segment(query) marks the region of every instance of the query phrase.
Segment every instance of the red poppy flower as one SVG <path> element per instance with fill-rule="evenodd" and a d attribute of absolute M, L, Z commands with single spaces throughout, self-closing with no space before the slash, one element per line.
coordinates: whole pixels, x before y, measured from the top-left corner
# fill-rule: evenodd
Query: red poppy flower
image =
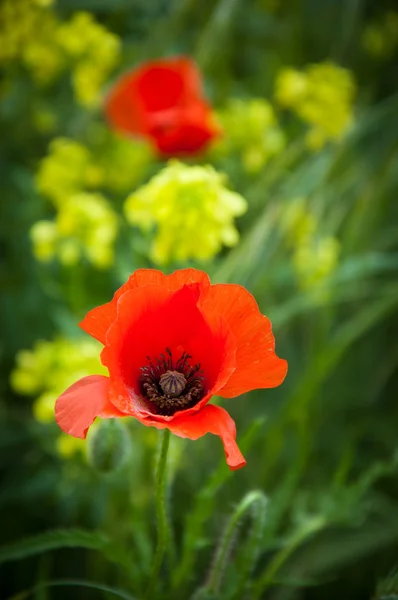
<path fill-rule="evenodd" d="M 178 436 L 196 439 L 210 432 L 220 437 L 224 445 L 227 462 L 232 470 L 245 466 L 245 460 L 236 443 L 235 423 L 225 409 L 208 403 L 214 394 L 227 398 L 234 397 L 256 388 L 271 388 L 281 384 L 287 372 L 287 363 L 275 355 L 270 321 L 260 313 L 253 296 L 239 285 L 229 284 L 210 285 L 209 276 L 197 269 L 184 269 L 167 276 L 156 270 L 139 269 L 135 272 L 115 294 L 111 302 L 93 309 L 87 314 L 80 326 L 104 345 L 100 360 L 109 370 L 109 377 L 94 375 L 86 377 L 75 383 L 58 398 L 55 409 L 56 420 L 62 430 L 76 437 L 85 438 L 88 429 L 97 416 L 103 418 L 132 416 L 145 425 L 169 429 Z"/>
<path fill-rule="evenodd" d="M 200 152 L 215 137 L 220 134 L 220 129 L 214 118 L 211 108 L 203 95 L 199 71 L 193 62 L 187 57 L 172 58 L 146 62 L 138 68 L 122 76 L 110 92 L 105 103 L 105 112 L 111 125 L 122 133 L 134 134 L 148 138 L 154 143 L 159 153 L 166 156 L 191 155 Z"/>

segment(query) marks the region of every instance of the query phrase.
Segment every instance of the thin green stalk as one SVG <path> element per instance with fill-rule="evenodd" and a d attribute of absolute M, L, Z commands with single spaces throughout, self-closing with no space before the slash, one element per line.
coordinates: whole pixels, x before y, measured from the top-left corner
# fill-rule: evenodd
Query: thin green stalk
<path fill-rule="evenodd" d="M 193 508 L 187 516 L 184 531 L 184 536 L 181 560 L 174 570 L 173 575 L 173 592 L 181 594 L 184 587 L 190 580 L 191 573 L 198 558 L 198 540 L 202 539 L 204 535 L 203 529 L 205 524 L 212 514 L 214 497 L 217 492 L 231 475 L 232 472 L 226 467 L 224 456 L 217 469 L 212 473 L 207 482 L 195 496 L 195 503 Z M 253 443 L 264 422 L 263 418 L 257 418 L 250 426 L 242 437 L 240 445 L 242 452 L 247 452 Z"/>
<path fill-rule="evenodd" d="M 280 569 L 297 548 L 309 537 L 323 528 L 325 523 L 322 517 L 314 517 L 314 519 L 310 521 L 292 537 L 285 547 L 276 554 L 270 563 L 254 585 L 253 588 L 251 598 L 254 600 L 259 600 L 270 586 L 274 584 L 275 577 Z"/>
<path fill-rule="evenodd" d="M 398 288 L 395 284 L 390 286 L 387 292 L 371 305 L 367 306 L 338 330 L 330 340 L 328 345 L 308 362 L 308 369 L 275 420 L 273 430 L 269 432 L 267 439 L 268 447 L 267 454 L 271 467 L 263 475 L 263 485 L 267 484 L 272 475 L 271 469 L 277 465 L 278 456 L 283 438 L 280 431 L 285 430 L 288 422 L 294 423 L 300 427 L 303 420 L 303 415 L 307 414 L 309 407 L 320 387 L 336 366 L 344 354 L 361 336 L 382 319 L 386 318 L 390 313 L 396 311 Z M 305 447 L 303 454 L 298 457 L 301 463 L 301 470 L 305 465 Z"/>
<path fill-rule="evenodd" d="M 219 545 L 207 582 L 196 594 L 197 598 L 206 597 L 216 597 L 219 591 L 225 571 L 233 543 L 239 524 L 246 514 L 250 511 L 253 519 L 253 526 L 248 540 L 247 555 L 242 575 L 244 580 L 239 582 L 239 587 L 245 584 L 245 580 L 253 567 L 258 555 L 259 544 L 264 526 L 264 521 L 266 512 L 267 500 L 262 491 L 256 490 L 247 494 L 242 500 L 236 509 L 228 523 Z"/>
<path fill-rule="evenodd" d="M 239 1 L 240 0 L 219 0 L 219 1 L 198 41 L 195 53 L 196 60 L 202 70 L 206 70 L 207 66 L 212 64 L 217 56 L 217 49 L 219 54 L 219 49 L 226 41 L 226 37 L 230 31 L 231 27 Z"/>
<path fill-rule="evenodd" d="M 167 459 L 170 437 L 170 430 L 164 429 L 157 466 L 155 492 L 156 514 L 158 531 L 157 544 L 153 561 L 151 576 L 146 595 L 145 597 L 149 600 L 153 597 L 153 591 L 157 583 L 158 577 L 165 552 L 168 533 L 168 525 L 165 499 L 166 485 L 166 471 Z"/>

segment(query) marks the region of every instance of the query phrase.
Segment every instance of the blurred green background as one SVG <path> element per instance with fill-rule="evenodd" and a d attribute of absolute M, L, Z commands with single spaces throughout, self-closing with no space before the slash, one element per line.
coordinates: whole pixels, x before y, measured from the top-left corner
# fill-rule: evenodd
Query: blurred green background
<path fill-rule="evenodd" d="M 81 332 L 76 324 L 90 308 L 106 301 L 137 267 L 156 267 L 168 272 L 190 265 L 208 271 L 213 282 L 243 283 L 255 296 L 261 309 L 272 320 L 278 355 L 289 360 L 289 374 L 280 388 L 255 392 L 227 401 L 248 466 L 232 474 L 227 468 L 219 439 L 209 435 L 194 442 L 173 437 L 169 469 L 168 505 L 174 533 L 155 598 L 263 598 L 281 600 L 398 598 L 398 457 L 397 450 L 398 280 L 398 11 L 393 0 L 174 0 L 4 0 L 0 5 L 0 236 L 1 265 L 0 504 L 2 518 L 0 555 L 1 599 L 143 598 L 156 539 L 152 477 L 159 433 L 132 421 L 98 425 L 105 448 L 96 448 L 96 428 L 85 443 L 61 434 L 52 417 L 55 397 L 80 376 L 101 372 L 99 345 Z M 118 75 L 149 59 L 181 54 L 192 56 L 201 70 L 207 96 L 225 133 L 204 154 L 171 164 L 159 158 L 145 141 L 119 137 L 106 124 L 101 109 L 103 97 Z M 181 208 L 183 218 L 195 224 L 205 256 L 191 248 L 189 235 L 170 226 L 163 235 L 158 205 L 177 211 L 183 194 L 194 197 L 194 207 Z M 223 539 L 227 547 L 219 580 L 202 591 L 215 563 L 217 545 Z M 204 222 L 205 198 L 212 199 L 228 232 L 222 239 L 219 225 Z M 229 207 L 227 188 L 245 199 L 246 212 Z M 183 190 L 183 172 L 196 168 L 198 182 Z M 249 498 L 250 510 L 240 510 L 242 497 L 254 490 L 261 492 Z M 139 218 L 145 196 L 152 200 L 143 224 Z M 166 184 L 155 191 L 153 180 L 162 169 Z M 233 514 L 231 541 L 222 537 Z"/>

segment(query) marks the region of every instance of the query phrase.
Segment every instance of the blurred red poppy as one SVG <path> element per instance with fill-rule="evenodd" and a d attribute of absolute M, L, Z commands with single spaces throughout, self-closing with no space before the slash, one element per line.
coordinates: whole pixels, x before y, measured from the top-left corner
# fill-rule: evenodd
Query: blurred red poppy
<path fill-rule="evenodd" d="M 94 375 L 86 377 L 75 383 L 58 398 L 55 409 L 56 421 L 64 432 L 83 439 L 96 416 L 103 418 L 132 416 L 145 425 L 169 429 L 178 436 L 196 439 L 210 432 L 221 437 L 224 446 L 227 463 L 231 469 L 238 469 L 246 463 L 237 445 L 235 423 L 225 409 L 208 403 L 214 394 L 226 398 L 235 397 L 256 388 L 271 388 L 281 384 L 287 372 L 287 362 L 277 357 L 274 350 L 275 343 L 269 320 L 261 314 L 253 297 L 244 287 L 232 284 L 211 285 L 208 277 L 204 272 L 193 269 L 183 269 L 166 276 L 158 270 L 140 269 L 135 272 L 115 294 L 111 302 L 93 309 L 87 314 L 80 326 L 104 345 L 100 360 L 109 370 L 109 377 Z"/>
<path fill-rule="evenodd" d="M 210 105 L 203 96 L 200 74 L 195 64 L 187 57 L 176 57 L 147 62 L 121 77 L 112 88 L 105 102 L 105 112 L 111 125 L 120 132 L 145 137 L 152 141 L 160 154 L 166 156 L 193 155 L 204 149 L 211 140 L 220 134 L 220 128 L 217 123 Z"/>

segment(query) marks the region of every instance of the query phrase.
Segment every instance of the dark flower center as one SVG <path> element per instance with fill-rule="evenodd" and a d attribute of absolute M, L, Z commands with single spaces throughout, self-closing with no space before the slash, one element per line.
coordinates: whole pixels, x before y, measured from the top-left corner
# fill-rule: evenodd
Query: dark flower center
<path fill-rule="evenodd" d="M 179 397 L 185 388 L 187 383 L 185 376 L 181 372 L 168 370 L 160 377 L 159 382 L 160 386 L 165 394 L 171 397 Z"/>
<path fill-rule="evenodd" d="M 200 368 L 200 363 L 192 366 L 189 361 L 192 357 L 185 351 L 178 360 L 174 362 L 170 348 L 166 348 L 167 356 L 163 354 L 153 360 L 148 356 L 149 365 L 141 367 L 140 385 L 143 396 L 157 407 L 157 413 L 170 416 L 176 412 L 194 406 L 204 395 L 203 372 Z"/>

